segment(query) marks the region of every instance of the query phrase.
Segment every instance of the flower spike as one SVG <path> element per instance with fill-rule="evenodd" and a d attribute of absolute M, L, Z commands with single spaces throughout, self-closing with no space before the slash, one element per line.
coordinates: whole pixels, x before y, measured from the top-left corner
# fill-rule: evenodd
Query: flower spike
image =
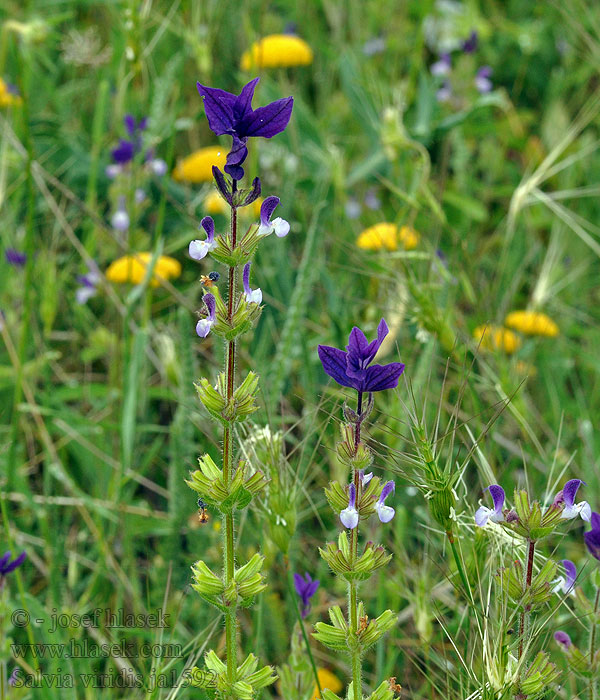
<path fill-rule="evenodd" d="M 202 298 L 208 312 L 208 316 L 206 318 L 198 320 L 196 327 L 196 332 L 199 337 L 206 338 L 216 320 L 216 301 L 213 294 L 208 293 Z"/>
<path fill-rule="evenodd" d="M 561 491 L 555 498 L 554 503 L 559 505 L 563 502 L 564 506 L 561 516 L 562 519 L 572 519 L 579 515 L 585 521 L 590 521 L 592 511 L 590 506 L 585 500 L 575 505 L 575 497 L 580 486 L 586 483 L 579 479 L 574 479 L 567 482 Z"/>
<path fill-rule="evenodd" d="M 475 518 L 476 525 L 483 528 L 487 523 L 489 519 L 496 524 L 505 520 L 503 510 L 505 499 L 505 493 L 501 486 L 493 484 L 487 487 L 493 500 L 494 508 L 492 509 L 482 506 L 476 511 Z"/>
<path fill-rule="evenodd" d="M 269 235 L 274 232 L 277 237 L 284 237 L 289 233 L 290 227 L 289 223 L 285 220 L 279 217 L 271 221 L 271 217 L 275 209 L 281 201 L 277 196 L 269 196 L 261 203 L 260 218 L 260 223 L 257 235 L 262 236 Z"/>
<path fill-rule="evenodd" d="M 188 251 L 191 258 L 198 261 L 203 259 L 206 255 L 216 247 L 216 242 L 214 239 L 214 220 L 209 216 L 202 218 L 201 225 L 208 237 L 204 241 L 198 240 L 194 240 L 190 242 Z"/>
<path fill-rule="evenodd" d="M 352 529 L 358 526 L 359 516 L 356 506 L 356 488 L 354 482 L 349 485 L 349 506 L 340 512 L 340 519 L 345 528 Z"/>
<path fill-rule="evenodd" d="M 395 492 L 395 485 L 394 481 L 388 481 L 384 486 L 379 499 L 375 506 L 378 514 L 379 519 L 382 523 L 386 523 L 392 520 L 395 514 L 395 509 L 389 506 L 385 505 L 385 500 L 390 493 Z"/>
<path fill-rule="evenodd" d="M 243 273 L 243 283 L 245 298 L 248 303 L 262 304 L 262 292 L 260 288 L 253 290 L 250 287 L 249 282 L 249 278 L 251 263 L 249 262 L 244 266 Z"/>

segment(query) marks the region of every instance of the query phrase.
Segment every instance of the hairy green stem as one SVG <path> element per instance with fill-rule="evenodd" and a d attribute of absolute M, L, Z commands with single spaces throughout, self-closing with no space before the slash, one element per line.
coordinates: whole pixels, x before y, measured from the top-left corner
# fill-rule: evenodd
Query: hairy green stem
<path fill-rule="evenodd" d="M 524 670 L 523 656 L 525 645 L 525 638 L 528 632 L 529 626 L 529 616 L 531 607 L 528 603 L 520 616 L 518 658 L 520 666 L 519 678 Z M 527 565 L 525 575 L 525 596 L 531 586 L 533 574 L 533 566 L 535 550 L 535 541 L 528 539 L 528 548 Z"/>
<path fill-rule="evenodd" d="M 356 580 L 349 581 L 349 606 L 348 617 L 350 630 L 357 642 L 359 629 L 358 608 L 358 599 L 357 584 Z M 361 661 L 359 652 L 356 648 L 351 651 L 352 665 L 353 689 L 354 700 L 361 700 L 362 696 Z M 355 424 L 354 439 L 354 455 L 356 455 L 360 441 L 361 421 L 362 403 L 363 393 L 358 391 L 357 410 L 358 418 Z M 352 530 L 350 547 L 351 553 L 351 565 L 353 566 L 358 557 L 358 530 L 359 522 Z M 357 510 L 360 500 L 360 476 L 357 470 L 354 469 L 353 476 L 353 480 L 356 491 L 356 502 Z"/>
<path fill-rule="evenodd" d="M 597 619 L 598 613 L 600 609 L 600 586 L 596 590 L 594 609 L 590 633 L 589 652 L 590 664 L 593 663 L 596 650 L 596 641 Z M 598 673 L 592 676 L 590 683 L 590 700 L 598 700 L 599 695 L 598 692 Z"/>
<path fill-rule="evenodd" d="M 236 607 L 232 606 L 225 615 L 226 639 L 226 660 L 228 680 L 232 685 L 235 681 L 237 666 L 237 648 L 236 644 L 237 622 L 237 612 Z M 225 537 L 224 559 L 225 583 L 228 588 L 234 578 L 235 549 L 234 524 L 233 513 L 228 513 L 224 515 Z M 233 477 L 233 423 L 224 428 L 223 451 L 223 470 L 225 487 Z M 235 340 L 227 341 L 226 376 L 227 398 L 231 400 L 234 390 L 236 351 L 236 345 Z M 230 321 L 233 314 L 233 306 L 236 289 L 236 267 L 230 267 L 228 281 L 228 317 Z M 231 207 L 231 226 L 232 248 L 235 248 L 237 235 L 237 208 Z"/>

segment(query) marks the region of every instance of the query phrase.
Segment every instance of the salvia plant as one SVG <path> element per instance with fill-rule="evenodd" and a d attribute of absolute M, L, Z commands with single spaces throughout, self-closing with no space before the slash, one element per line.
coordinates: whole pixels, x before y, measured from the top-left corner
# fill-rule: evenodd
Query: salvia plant
<path fill-rule="evenodd" d="M 574 594 L 577 575 L 574 563 L 569 560 L 556 561 L 545 556 L 536 562 L 536 550 L 543 541 L 559 533 L 564 523 L 578 517 L 585 521 L 594 520 L 596 526 L 600 524 L 587 501 L 576 502 L 576 495 L 583 482 L 579 479 L 572 479 L 557 493 L 552 503 L 545 506 L 537 500 L 533 500 L 526 489 L 515 489 L 512 508 L 506 507 L 506 496 L 503 488 L 495 483 L 487 488 L 492 500 L 492 508 L 483 505 L 475 512 L 475 524 L 482 529 L 491 525 L 500 527 L 513 543 L 512 562 L 503 562 L 496 573 L 497 589 L 504 608 L 513 613 L 508 618 L 516 621 L 511 633 L 512 642 L 506 645 L 500 671 L 495 674 L 500 697 L 513 697 L 518 700 L 546 697 L 560 676 L 560 671 L 552 661 L 548 650 L 538 649 L 535 616 L 541 616 L 556 594 L 566 598 Z M 587 658 L 572 644 L 568 635 L 560 630 L 554 637 L 565 650 L 572 668 L 593 678 L 597 665 L 595 646 L 595 629 L 598 613 L 598 594 L 594 607 L 579 590 L 576 599 L 590 621 L 590 650 Z M 593 529 L 585 538 L 593 542 L 594 533 Z M 515 550 L 524 552 L 524 558 L 514 556 Z M 597 696 L 594 691 L 590 696 L 594 700 Z M 591 680 L 593 687 L 597 680 Z"/>
<path fill-rule="evenodd" d="M 241 661 L 237 654 L 238 610 L 249 606 L 266 587 L 261 571 L 265 557 L 256 552 L 247 562 L 236 561 L 235 515 L 246 508 L 265 488 L 267 481 L 264 473 L 238 457 L 240 450 L 236 440 L 236 424 L 246 420 L 257 408 L 258 376 L 250 370 L 240 381 L 237 360 L 238 339 L 252 329 L 261 314 L 262 291 L 249 285 L 252 260 L 261 241 L 273 232 L 279 237 L 287 235 L 290 225 L 281 218 L 271 218 L 280 200 L 274 196 L 267 197 L 261 205 L 260 220 L 243 233 L 238 230 L 238 210 L 255 202 L 261 193 L 261 181 L 257 176 L 249 187 L 241 187 L 248 150 L 248 140 L 253 137 L 271 138 L 285 129 L 291 116 L 293 97 L 284 98 L 254 110 L 251 105 L 258 77 L 244 86 L 239 95 L 198 84 L 210 128 L 217 135 L 231 135 L 232 143 L 223 172 L 214 166 L 213 172 L 217 190 L 230 208 L 230 230 L 218 236 L 213 220 L 207 216 L 200 222 L 206 238 L 190 242 L 189 255 L 198 262 L 208 258 L 225 267 L 226 293 L 221 295 L 218 272 L 203 277 L 203 303 L 206 310 L 195 326 L 198 337 L 205 338 L 210 334 L 221 338 L 225 347 L 225 367 L 214 384 L 207 378 L 201 378 L 196 387 L 201 402 L 223 431 L 221 463 L 217 464 L 207 453 L 199 457 L 199 468 L 191 474 L 187 483 L 198 494 L 200 508 L 212 507 L 221 513 L 224 533 L 222 572 L 216 573 L 201 559 L 193 565 L 193 587 L 203 599 L 223 613 L 225 621 L 225 657 L 221 660 L 213 649 L 205 655 L 205 670 L 194 668 L 193 684 L 204 689 L 211 698 L 250 700 L 277 679 L 270 665 L 259 667 L 259 659 L 251 653 Z"/>
<path fill-rule="evenodd" d="M 373 461 L 372 451 L 361 438 L 361 428 L 373 409 L 375 392 L 395 388 L 404 369 L 404 364 L 397 362 L 381 365 L 372 363 L 388 331 L 385 320 L 381 319 L 377 331 L 377 337 L 370 342 L 359 328 L 353 327 L 345 351 L 334 347 L 320 345 L 318 351 L 325 372 L 342 386 L 353 389 L 357 392 L 356 409 L 344 404 L 340 441 L 336 446 L 337 457 L 348 471 L 349 483 L 331 482 L 325 492 L 328 502 L 339 518 L 342 530 L 336 542 L 330 542 L 319 552 L 332 571 L 346 583 L 348 592 L 347 616 L 337 605 L 329 609 L 330 624 L 318 622 L 313 636 L 330 649 L 347 653 L 351 660 L 352 679 L 347 692 L 347 700 L 363 700 L 362 673 L 362 659 L 367 650 L 372 646 L 396 624 L 397 616 L 392 610 L 385 610 L 375 618 L 369 618 L 359 594 L 359 585 L 373 576 L 374 572 L 388 564 L 391 558 L 383 546 L 370 541 L 363 543 L 359 542 L 360 524 L 375 514 L 382 524 L 390 523 L 395 514 L 394 508 L 385 502 L 395 491 L 394 481 L 383 482 L 369 470 Z M 368 700 L 392 700 L 397 686 L 384 679 Z M 322 700 L 339 700 L 338 696 L 329 689 L 323 689 Z"/>

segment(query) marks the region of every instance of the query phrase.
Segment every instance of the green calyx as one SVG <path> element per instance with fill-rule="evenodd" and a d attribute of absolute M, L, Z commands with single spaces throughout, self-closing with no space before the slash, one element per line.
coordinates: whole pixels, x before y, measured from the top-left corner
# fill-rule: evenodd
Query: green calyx
<path fill-rule="evenodd" d="M 227 305 L 222 298 L 218 287 L 214 286 L 209 290 L 215 298 L 216 311 L 215 318 L 215 322 L 211 329 L 212 333 L 228 341 L 232 341 L 239 336 L 244 334 L 253 328 L 260 316 L 262 308 L 259 304 L 253 302 L 249 303 L 246 299 L 244 293 L 240 293 L 237 298 L 230 319 Z"/>
<path fill-rule="evenodd" d="M 255 253 L 261 238 L 257 236 L 258 224 L 253 224 L 242 238 L 234 247 L 232 238 L 230 234 L 223 235 L 216 238 L 216 248 L 209 253 L 213 259 L 221 263 L 230 267 L 237 267 L 245 264 L 251 260 Z"/>
<path fill-rule="evenodd" d="M 236 670 L 235 679 L 232 683 L 227 676 L 227 669 L 225 665 L 217 656 L 212 649 L 205 656 L 205 672 L 196 667 L 192 670 L 191 685 L 205 690 L 208 696 L 212 698 L 221 697 L 235 697 L 239 700 L 254 700 L 257 691 L 275 682 L 277 678 L 271 666 L 265 666 L 258 670 L 258 658 L 251 653 Z"/>
<path fill-rule="evenodd" d="M 356 505 L 360 518 L 363 519 L 370 517 L 375 511 L 375 505 L 381 494 L 382 488 L 379 477 L 373 477 L 369 482 L 364 490 L 361 489 Z M 349 498 L 347 490 L 338 482 L 330 482 L 329 488 L 325 488 L 325 495 L 333 511 L 337 514 L 347 507 Z"/>
<path fill-rule="evenodd" d="M 258 390 L 259 377 L 253 372 L 249 372 L 245 379 L 234 391 L 232 397 L 227 399 L 226 373 L 220 373 L 215 388 L 211 385 L 207 378 L 201 378 L 195 386 L 200 400 L 210 414 L 216 419 L 225 425 L 235 422 L 241 422 L 257 410 L 256 397 Z"/>
<path fill-rule="evenodd" d="M 354 436 L 355 427 L 350 423 L 345 423 L 340 426 L 341 432 L 342 440 L 336 444 L 336 453 L 340 462 L 350 470 L 356 470 L 367 469 L 373 461 L 373 457 L 370 448 L 360 441 L 355 449 Z"/>
<path fill-rule="evenodd" d="M 217 507 L 224 514 L 231 513 L 236 509 L 243 509 L 249 504 L 253 497 L 265 487 L 267 482 L 262 473 L 258 472 L 248 475 L 249 466 L 241 460 L 232 478 L 226 486 L 223 477 L 223 472 L 217 466 L 209 455 L 206 454 L 199 458 L 199 469 L 190 474 L 190 479 L 185 481 L 189 487 L 198 493 L 209 505 Z"/>
<path fill-rule="evenodd" d="M 523 695 L 532 700 L 547 693 L 549 688 L 559 677 L 561 673 L 554 664 L 549 661 L 548 655 L 544 652 L 540 651 L 524 675 L 520 678 L 516 689 Z"/>
<path fill-rule="evenodd" d="M 561 517 L 562 509 L 552 505 L 544 511 L 538 501 L 530 502 L 527 491 L 515 489 L 514 496 L 516 519 L 507 520 L 503 525 L 517 534 L 532 541 L 537 541 L 552 534 L 556 528 L 562 521 Z"/>
<path fill-rule="evenodd" d="M 524 581 L 524 575 L 522 563 L 518 560 L 510 567 L 501 568 L 496 575 L 502 583 L 503 588 L 507 590 L 509 595 L 518 605 L 522 610 L 529 610 L 538 607 L 551 600 L 553 593 L 553 584 L 558 574 L 558 565 L 551 560 L 547 560 L 537 575 L 532 578 L 531 585 L 526 587 Z"/>
<path fill-rule="evenodd" d="M 396 624 L 397 615 L 390 610 L 385 611 L 375 619 L 369 620 L 364 611 L 364 606 L 361 601 L 358 606 L 359 629 L 356 633 L 350 629 L 339 606 L 333 606 L 329 611 L 330 620 L 332 624 L 318 622 L 313 633 L 313 637 L 329 648 L 338 651 L 346 651 L 351 654 L 356 652 L 361 654 L 374 644 Z"/>
<path fill-rule="evenodd" d="M 193 579 L 192 588 L 205 600 L 223 612 L 230 610 L 235 606 L 249 607 L 253 603 L 255 596 L 262 592 L 267 587 L 260 572 L 264 562 L 264 557 L 257 553 L 244 565 L 236 570 L 231 581 L 227 586 L 201 559 L 192 566 Z"/>
<path fill-rule="evenodd" d="M 374 571 L 388 563 L 393 555 L 386 553 L 384 547 L 368 542 L 365 548 L 364 553 L 353 561 L 346 533 L 342 532 L 339 536 L 337 544 L 331 542 L 327 544 L 325 549 L 318 548 L 321 556 L 328 564 L 334 573 L 348 581 L 357 580 L 368 580 Z"/>

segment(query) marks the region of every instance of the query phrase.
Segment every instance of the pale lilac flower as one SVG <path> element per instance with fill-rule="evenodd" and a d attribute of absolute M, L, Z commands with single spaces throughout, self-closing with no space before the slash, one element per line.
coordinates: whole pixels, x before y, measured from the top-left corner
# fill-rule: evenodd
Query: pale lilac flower
<path fill-rule="evenodd" d="M 147 197 L 147 195 L 145 191 L 141 188 L 136 188 L 134 195 L 134 199 L 137 204 L 140 204 L 144 202 Z"/>
<path fill-rule="evenodd" d="M 449 53 L 445 53 L 440 56 L 440 59 L 431 65 L 430 70 L 432 74 L 437 77 L 445 76 L 449 74 L 451 69 L 451 58 Z"/>
<path fill-rule="evenodd" d="M 375 506 L 376 508 L 379 519 L 382 523 L 386 523 L 392 520 L 395 514 L 395 509 L 389 506 L 385 505 L 385 500 L 389 494 L 395 492 L 395 485 L 394 481 L 388 481 L 384 486 L 379 499 Z"/>
<path fill-rule="evenodd" d="M 374 189 L 370 189 L 366 193 L 364 201 L 366 207 L 372 210 L 377 210 L 381 208 L 381 202 L 376 193 Z"/>
<path fill-rule="evenodd" d="M 197 240 L 191 241 L 189 245 L 189 254 L 191 258 L 198 261 L 203 259 L 207 254 L 215 248 L 217 244 L 214 238 L 214 232 L 215 228 L 213 219 L 208 215 L 201 220 L 201 227 L 205 230 L 207 237 L 205 241 Z"/>
<path fill-rule="evenodd" d="M 123 172 L 122 165 L 114 163 L 116 164 L 109 164 L 105 169 L 105 174 L 109 179 L 113 179 Z"/>
<path fill-rule="evenodd" d="M 208 312 L 207 317 L 199 320 L 196 325 L 196 332 L 199 337 L 204 338 L 208 335 L 216 319 L 216 301 L 213 294 L 208 293 L 202 298 Z"/>
<path fill-rule="evenodd" d="M 298 573 L 294 573 L 294 581 L 295 589 L 302 602 L 302 606 L 301 615 L 303 619 L 307 617 L 311 607 L 310 600 L 315 594 L 319 586 L 320 582 L 319 580 L 312 580 L 310 574 L 306 573 L 304 577 Z"/>
<path fill-rule="evenodd" d="M 343 509 L 340 513 L 340 519 L 345 528 L 352 529 L 358 526 L 359 516 L 356 506 L 356 488 L 353 482 L 349 486 L 349 504 L 347 508 Z"/>
<path fill-rule="evenodd" d="M 474 80 L 476 88 L 482 94 L 488 93 L 492 90 L 493 86 L 490 77 L 492 74 L 492 68 L 489 66 L 482 66 L 477 72 Z"/>
<path fill-rule="evenodd" d="M 359 217 L 361 212 L 361 206 L 359 202 L 354 198 L 350 197 L 347 201 L 345 205 L 345 211 L 347 219 L 355 219 Z"/>
<path fill-rule="evenodd" d="M 505 499 L 505 493 L 501 486 L 495 484 L 490 486 L 485 490 L 489 490 L 493 500 L 494 508 L 492 509 L 482 506 L 476 511 L 475 518 L 476 525 L 483 528 L 487 523 L 489 519 L 496 524 L 505 520 L 503 510 Z"/>
<path fill-rule="evenodd" d="M 285 220 L 279 217 L 271 221 L 271 216 L 281 200 L 275 196 L 269 196 L 262 202 L 260 212 L 260 224 L 257 233 L 258 236 L 264 236 L 269 235 L 274 232 L 277 237 L 284 237 L 289 233 L 290 227 L 289 223 Z"/>
<path fill-rule="evenodd" d="M 587 501 L 582 501 L 575 505 L 575 497 L 580 486 L 585 484 L 581 479 L 574 479 L 568 481 L 560 492 L 556 496 L 554 500 L 554 506 L 564 505 L 561 515 L 561 519 L 573 519 L 579 515 L 583 520 L 589 522 L 592 514 L 591 508 Z"/>
<path fill-rule="evenodd" d="M 82 284 L 75 292 L 77 303 L 81 305 L 85 304 L 91 298 L 96 295 L 98 286 L 101 279 L 101 274 L 94 260 L 87 263 L 88 271 L 85 275 L 79 275 L 77 279 Z"/>
<path fill-rule="evenodd" d="M 111 219 L 111 224 L 114 229 L 121 232 L 124 232 L 128 230 L 130 223 L 130 219 L 125 206 L 125 196 L 120 196 L 117 211 L 113 215 Z"/>
<path fill-rule="evenodd" d="M 150 167 L 153 173 L 157 176 L 164 176 L 167 171 L 167 164 L 164 160 L 156 158 L 150 161 Z"/>
<path fill-rule="evenodd" d="M 251 263 L 249 262 L 244 266 L 243 273 L 243 283 L 245 298 L 248 303 L 262 304 L 262 292 L 260 288 L 253 290 L 250 287 L 249 282 L 249 278 Z"/>
<path fill-rule="evenodd" d="M 565 559 L 561 562 L 565 571 L 565 576 L 560 576 L 554 581 L 555 585 L 553 589 L 553 593 L 558 593 L 566 595 L 570 594 L 575 595 L 574 587 L 577 576 L 576 568 L 573 562 Z"/>
<path fill-rule="evenodd" d="M 448 81 L 445 81 L 436 93 L 436 98 L 438 102 L 443 103 L 448 102 L 452 96 L 452 92 L 450 84 Z"/>
<path fill-rule="evenodd" d="M 368 56 L 372 56 L 385 52 L 386 42 L 384 38 L 380 36 L 381 37 L 375 37 L 365 42 L 362 47 L 362 51 L 364 55 Z"/>

